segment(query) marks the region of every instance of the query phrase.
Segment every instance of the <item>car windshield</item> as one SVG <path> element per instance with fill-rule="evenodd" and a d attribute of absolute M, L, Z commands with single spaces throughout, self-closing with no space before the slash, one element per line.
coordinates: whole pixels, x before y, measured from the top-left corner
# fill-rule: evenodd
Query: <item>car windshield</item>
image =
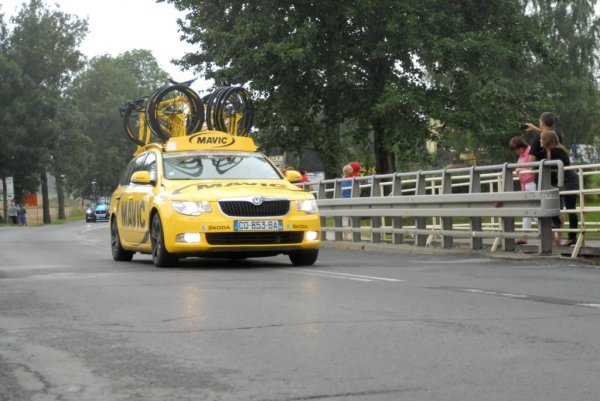
<path fill-rule="evenodd" d="M 166 179 L 173 180 L 192 180 L 201 179 L 205 180 L 224 179 L 281 179 L 282 177 L 276 168 L 273 167 L 262 155 L 248 152 L 208 153 L 198 152 L 185 152 L 185 153 L 164 154 L 164 175 Z"/>

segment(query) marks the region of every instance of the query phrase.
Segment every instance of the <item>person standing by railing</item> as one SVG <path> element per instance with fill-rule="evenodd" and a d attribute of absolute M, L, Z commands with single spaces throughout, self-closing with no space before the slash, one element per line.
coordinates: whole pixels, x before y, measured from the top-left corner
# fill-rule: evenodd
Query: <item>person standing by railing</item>
<path fill-rule="evenodd" d="M 550 112 L 543 112 L 539 118 L 539 127 L 536 126 L 530 123 L 525 124 L 526 128 L 524 129 L 528 132 L 534 133 L 534 135 L 531 139 L 531 149 L 529 159 L 532 162 L 539 161 L 547 159 L 546 151 L 541 144 L 541 136 L 543 132 L 549 131 L 553 131 L 557 134 L 559 143 L 563 144 L 563 138 L 556 128 L 556 119 L 554 113 Z M 563 218 L 560 214 L 553 224 L 555 228 L 562 227 L 563 223 Z M 555 239 L 555 243 L 560 244 L 561 233 L 557 233 L 557 238 Z M 563 197 L 560 198 L 561 204 L 561 209 L 565 207 Z M 561 224 L 557 224 L 559 220 Z"/>
<path fill-rule="evenodd" d="M 539 122 L 539 127 L 536 126 L 530 123 L 525 124 L 526 126 L 525 130 L 534 133 L 534 135 L 531 140 L 531 148 L 529 161 L 539 161 L 547 158 L 546 155 L 546 151 L 542 146 L 540 140 L 542 133 L 548 131 L 554 131 L 558 137 L 558 141 L 562 144 L 563 142 L 562 136 L 555 129 L 556 121 L 554 114 L 551 112 L 545 112 L 540 115 Z"/>
<path fill-rule="evenodd" d="M 357 176 L 361 176 L 360 169 L 361 171 L 361 165 L 357 162 L 356 161 L 349 163 L 352 169 L 352 176 L 357 177 Z"/>
<path fill-rule="evenodd" d="M 341 183 L 341 194 L 342 198 L 348 198 L 352 197 L 352 189 L 353 179 L 352 181 L 353 173 L 353 168 L 349 163 L 343 167 L 342 173 L 344 179 Z M 342 219 L 342 227 L 349 227 L 349 217 L 345 216 Z M 351 234 L 343 231 L 343 240 L 351 240 Z"/>
<path fill-rule="evenodd" d="M 558 136 L 555 131 L 550 130 L 548 131 L 543 131 L 541 135 L 540 144 L 546 152 L 546 158 L 549 160 L 561 160 L 565 167 L 570 166 L 569 151 L 560 142 Z M 564 170 L 564 185 L 563 190 L 568 191 L 574 191 L 579 190 L 579 178 L 577 173 L 573 170 Z M 577 194 L 560 195 L 563 200 L 567 210 L 573 210 L 576 208 Z M 569 246 L 575 244 L 577 239 L 577 231 L 569 231 L 567 240 L 561 244 L 560 242 L 561 236 L 557 236 L 556 245 L 560 244 L 564 246 Z M 571 230 L 578 230 L 578 218 L 577 213 L 569 213 L 569 226 Z M 553 172 L 551 179 L 551 185 L 557 186 L 557 181 L 556 172 Z M 562 226 L 559 217 L 557 216 L 553 218 L 553 226 L 557 225 Z"/>
<path fill-rule="evenodd" d="M 341 187 L 342 189 L 341 194 L 342 198 L 350 198 L 352 195 L 352 182 L 351 178 L 353 177 L 353 170 L 352 165 L 348 164 L 343 167 L 342 173 L 344 179 L 341 183 Z"/>
<path fill-rule="evenodd" d="M 518 159 L 517 163 L 524 163 L 528 162 L 531 148 L 521 136 L 514 136 L 509 142 L 509 148 L 518 155 Z M 536 192 L 536 187 L 535 174 L 524 172 L 532 169 L 528 167 L 514 169 L 517 175 L 520 183 L 521 191 L 532 192 Z M 532 217 L 524 217 L 522 225 L 524 230 L 531 231 L 532 221 Z M 527 244 L 527 240 L 524 236 L 516 239 L 516 244 Z"/>
<path fill-rule="evenodd" d="M 301 168 L 300 168 L 299 172 L 300 172 L 302 178 L 301 183 L 309 182 L 310 180 L 310 179 L 307 175 L 307 171 L 305 169 Z"/>

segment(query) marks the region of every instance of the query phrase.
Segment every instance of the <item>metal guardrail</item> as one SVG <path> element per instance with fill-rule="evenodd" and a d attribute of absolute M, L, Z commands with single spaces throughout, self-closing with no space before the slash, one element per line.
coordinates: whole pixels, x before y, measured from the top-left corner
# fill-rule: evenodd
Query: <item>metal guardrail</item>
<path fill-rule="evenodd" d="M 574 232 L 578 233 L 577 240 L 570 257 L 577 257 L 586 243 L 586 239 L 591 233 L 600 233 L 600 222 L 591 220 L 592 215 L 600 213 L 600 207 L 594 206 L 587 206 L 588 201 L 586 197 L 600 194 L 600 188 L 585 188 L 586 178 L 600 174 L 600 164 L 587 164 L 585 165 L 572 165 L 565 168 L 565 170 L 573 170 L 578 173 L 579 181 L 579 190 L 571 191 L 560 191 L 560 195 L 578 194 L 579 206 L 570 210 L 564 209 L 560 211 L 564 216 L 573 213 L 578 214 L 579 225 L 577 229 L 563 228 L 553 230 L 562 233 Z M 563 219 L 568 221 L 568 218 Z"/>
<path fill-rule="evenodd" d="M 367 240 L 375 243 L 385 241 L 397 244 L 405 242 L 407 234 L 417 246 L 430 245 L 434 237 L 441 237 L 441 247 L 449 248 L 454 246 L 454 238 L 470 238 L 470 249 L 483 249 L 483 238 L 493 238 L 495 249 L 501 240 L 504 251 L 515 251 L 515 239 L 519 237 L 539 238 L 539 253 L 552 253 L 552 233 L 551 218 L 560 214 L 559 190 L 550 186 L 551 168 L 557 169 L 558 185 L 562 187 L 564 174 L 563 163 L 557 160 L 521 164 L 507 163 L 501 165 L 469 167 L 335 179 L 304 183 L 304 188 L 313 192 L 318 200 L 322 222 L 322 235 L 325 239 L 328 232 L 333 232 L 336 241 L 343 241 L 345 235 L 351 235 L 348 240 L 356 242 L 363 241 L 363 234 L 367 234 Z M 538 190 L 534 192 L 514 191 L 515 168 L 532 167 L 538 175 Z M 516 230 L 515 221 L 516 217 L 537 217 L 537 232 L 524 233 Z M 342 196 L 343 185 L 349 185 L 351 195 L 348 199 Z M 469 223 L 455 222 L 459 217 Z M 328 225 L 328 220 L 333 220 L 333 226 Z"/>

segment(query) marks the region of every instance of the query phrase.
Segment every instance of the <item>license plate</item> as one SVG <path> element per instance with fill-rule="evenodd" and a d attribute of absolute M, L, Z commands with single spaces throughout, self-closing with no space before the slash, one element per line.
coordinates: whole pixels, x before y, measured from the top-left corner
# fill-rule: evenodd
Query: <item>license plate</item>
<path fill-rule="evenodd" d="M 274 231 L 283 229 L 283 225 L 281 220 L 234 220 L 234 231 L 267 231 L 269 230 Z"/>

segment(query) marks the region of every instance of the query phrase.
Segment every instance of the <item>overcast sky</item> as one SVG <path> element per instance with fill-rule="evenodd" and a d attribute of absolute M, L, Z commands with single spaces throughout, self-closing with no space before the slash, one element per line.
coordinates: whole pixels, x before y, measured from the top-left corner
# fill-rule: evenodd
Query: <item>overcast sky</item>
<path fill-rule="evenodd" d="M 174 80 L 181 81 L 188 80 L 195 77 L 194 73 L 180 71 L 178 67 L 173 65 L 170 60 L 180 58 L 185 52 L 193 49 L 190 45 L 181 41 L 176 21 L 178 17 L 183 17 L 172 4 L 162 3 L 157 3 L 153 0 L 43 0 L 47 7 L 53 9 L 58 5 L 62 11 L 88 20 L 88 26 L 89 32 L 80 49 L 86 56 L 91 57 L 106 54 L 116 56 L 128 50 L 137 49 L 147 49 L 151 51 L 161 67 L 171 75 Z M 0 12 L 5 13 L 5 22 L 19 10 L 24 0 L 1 0 Z M 192 87 L 203 94 L 210 85 L 199 77 Z"/>

